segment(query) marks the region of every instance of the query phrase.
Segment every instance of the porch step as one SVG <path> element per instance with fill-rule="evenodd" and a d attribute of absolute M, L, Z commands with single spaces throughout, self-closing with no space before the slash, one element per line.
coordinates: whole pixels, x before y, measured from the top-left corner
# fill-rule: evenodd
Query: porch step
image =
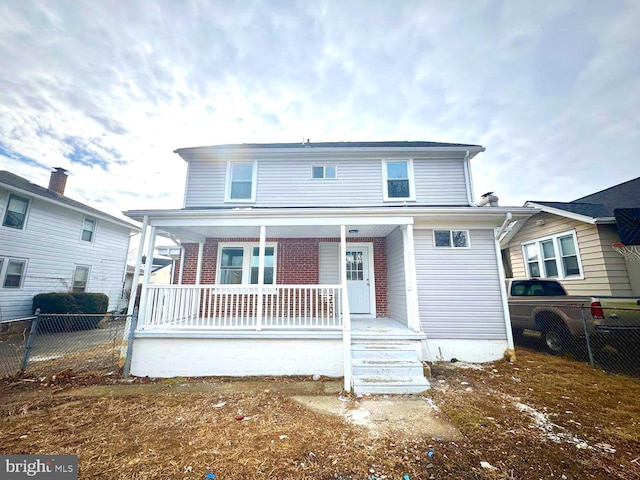
<path fill-rule="evenodd" d="M 356 394 L 414 394 L 423 392 L 431 386 L 424 376 L 422 363 L 418 360 L 418 353 L 419 343 L 410 341 L 383 340 L 378 339 L 374 341 L 356 341 L 352 343 L 352 359 L 353 389 Z"/>

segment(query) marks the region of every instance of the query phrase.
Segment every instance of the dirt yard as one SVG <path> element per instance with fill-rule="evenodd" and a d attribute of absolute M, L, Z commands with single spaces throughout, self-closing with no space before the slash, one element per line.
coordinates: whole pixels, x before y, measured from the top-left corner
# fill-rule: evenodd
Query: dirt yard
<path fill-rule="evenodd" d="M 400 403 L 401 397 L 351 398 L 340 395 L 340 383 L 326 378 L 316 383 L 308 379 L 207 379 L 137 380 L 131 384 L 112 374 L 61 372 L 55 376 L 11 378 L 0 382 L 0 453 L 79 454 L 80 478 L 137 479 L 147 478 L 200 479 L 213 472 L 218 480 L 266 478 L 283 479 L 531 479 L 640 478 L 640 382 L 633 378 L 591 370 L 588 365 L 520 348 L 516 363 L 499 362 L 479 366 L 459 363 L 433 365 L 432 389 L 421 397 L 413 398 L 409 407 Z"/>

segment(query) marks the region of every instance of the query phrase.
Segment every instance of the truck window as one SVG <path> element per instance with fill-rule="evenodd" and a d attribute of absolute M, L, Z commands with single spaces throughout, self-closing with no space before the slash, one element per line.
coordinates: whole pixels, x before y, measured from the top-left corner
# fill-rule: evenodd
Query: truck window
<path fill-rule="evenodd" d="M 526 292 L 527 288 L 524 282 L 513 282 L 511 288 L 511 295 L 514 296 L 522 296 L 526 295 Z"/>
<path fill-rule="evenodd" d="M 567 294 L 566 293 L 562 287 L 558 283 L 552 282 L 546 282 L 545 285 L 545 292 L 544 294 L 548 296 L 564 296 Z"/>
<path fill-rule="evenodd" d="M 524 281 L 514 281 L 511 286 L 511 296 L 566 296 L 566 293 L 560 284 L 554 281 L 547 281 L 528 280 Z"/>

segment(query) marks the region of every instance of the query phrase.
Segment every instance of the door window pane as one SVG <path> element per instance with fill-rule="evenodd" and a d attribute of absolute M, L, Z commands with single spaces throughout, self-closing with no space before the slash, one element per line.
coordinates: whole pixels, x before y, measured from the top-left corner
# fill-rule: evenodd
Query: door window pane
<path fill-rule="evenodd" d="M 3 285 L 6 288 L 20 288 L 22 281 L 23 275 L 26 262 L 22 260 L 9 260 L 6 273 L 5 278 Z"/>
<path fill-rule="evenodd" d="M 29 202 L 28 199 L 11 194 L 7 206 L 3 222 L 3 226 L 20 229 L 23 229 Z"/>
<path fill-rule="evenodd" d="M 274 284 L 274 247 L 265 247 L 265 257 L 264 284 Z M 259 247 L 254 247 L 252 254 L 251 277 L 251 284 L 258 284 L 259 264 Z"/>
<path fill-rule="evenodd" d="M 346 251 L 346 266 L 347 280 L 364 280 L 364 270 L 363 253 L 360 251 Z"/>
<path fill-rule="evenodd" d="M 221 254 L 219 282 L 221 284 L 241 284 L 242 282 L 243 254 L 244 252 L 242 247 L 231 247 L 227 248 L 223 248 Z"/>

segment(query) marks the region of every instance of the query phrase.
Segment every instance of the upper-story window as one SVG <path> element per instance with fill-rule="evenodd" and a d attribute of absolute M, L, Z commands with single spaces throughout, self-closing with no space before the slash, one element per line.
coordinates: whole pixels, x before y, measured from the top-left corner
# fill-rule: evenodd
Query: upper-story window
<path fill-rule="evenodd" d="M 322 166 L 312 166 L 312 179 L 337 179 L 337 166 L 333 165 L 324 165 Z"/>
<path fill-rule="evenodd" d="M 413 168 L 413 164 L 412 160 L 383 160 L 383 179 L 384 201 L 415 200 L 415 192 Z"/>
<path fill-rule="evenodd" d="M 93 242 L 96 226 L 96 220 L 92 218 L 85 217 L 83 221 L 83 226 L 82 230 L 81 239 L 83 241 L 89 242 Z"/>
<path fill-rule="evenodd" d="M 522 244 L 523 254 L 526 266 L 527 274 L 528 278 L 557 278 L 561 279 L 582 278 L 583 274 L 576 239 L 575 232 L 566 232 L 542 238 Z"/>
<path fill-rule="evenodd" d="M 7 206 L 3 220 L 3 226 L 19 229 L 24 229 L 29 203 L 28 199 L 14 194 L 10 194 L 8 199 Z"/>
<path fill-rule="evenodd" d="M 470 248 L 469 239 L 469 232 L 466 230 L 434 230 L 434 246 L 437 248 Z"/>
<path fill-rule="evenodd" d="M 256 162 L 229 162 L 227 172 L 227 176 L 226 201 L 237 202 L 255 202 L 256 190 L 257 167 Z"/>

